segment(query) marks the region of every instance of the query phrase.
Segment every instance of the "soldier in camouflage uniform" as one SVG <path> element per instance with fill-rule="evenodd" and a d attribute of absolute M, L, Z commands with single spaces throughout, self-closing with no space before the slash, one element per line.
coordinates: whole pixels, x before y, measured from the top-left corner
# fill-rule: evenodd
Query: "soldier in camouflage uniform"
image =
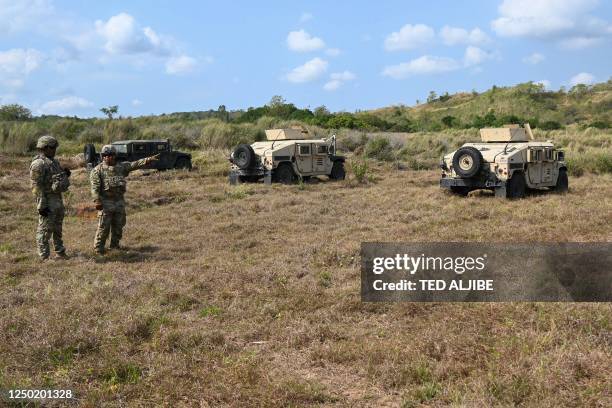
<path fill-rule="evenodd" d="M 124 195 L 126 191 L 126 178 L 131 171 L 141 168 L 152 162 L 157 161 L 159 154 L 132 162 L 116 162 L 116 149 L 111 145 L 106 145 L 101 149 L 102 162 L 93 169 L 90 174 L 91 191 L 98 214 L 98 225 L 94 242 L 94 249 L 98 254 L 103 254 L 106 241 L 110 232 L 111 236 L 110 249 L 120 249 L 119 245 L 122 235 L 122 230 L 126 223 L 126 217 Z"/>
<path fill-rule="evenodd" d="M 43 260 L 48 259 L 50 255 L 49 241 L 52 237 L 56 256 L 60 258 L 67 258 L 62 238 L 62 226 L 64 215 L 64 207 L 62 197 L 62 193 L 67 191 L 70 184 L 69 180 L 70 170 L 61 168 L 60 163 L 54 158 L 58 144 L 57 140 L 51 136 L 43 136 L 38 139 L 36 146 L 39 152 L 30 165 L 30 174 L 32 190 L 36 200 L 39 219 L 36 237 L 39 257 Z"/>

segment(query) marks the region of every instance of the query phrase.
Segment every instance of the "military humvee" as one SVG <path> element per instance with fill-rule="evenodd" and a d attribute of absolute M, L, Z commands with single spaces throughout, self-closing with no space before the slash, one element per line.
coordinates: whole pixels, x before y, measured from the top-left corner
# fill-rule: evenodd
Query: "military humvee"
<path fill-rule="evenodd" d="M 164 139 L 160 140 L 128 140 L 111 142 L 117 151 L 117 161 L 133 161 L 148 157 L 153 155 L 160 154 L 159 161 L 150 164 L 145 168 L 162 170 L 173 169 L 186 169 L 191 170 L 192 166 L 190 154 L 173 150 L 169 140 Z M 84 148 L 84 155 L 87 168 L 91 169 L 97 165 L 101 160 L 100 155 L 96 153 L 94 144 L 87 144 Z"/>
<path fill-rule="evenodd" d="M 501 128 L 486 128 L 480 130 L 482 143 L 467 143 L 457 150 L 444 156 L 440 164 L 442 171 L 440 186 L 460 195 L 467 195 L 470 191 L 478 189 L 489 189 L 495 191 L 495 196 L 513 199 L 514 198 L 523 198 L 527 189 L 552 189 L 563 193 L 568 191 L 567 167 L 564 158 L 564 152 L 555 148 L 551 141 L 535 141 L 529 124 L 527 122 L 523 128 L 518 125 L 511 125 Z"/>
<path fill-rule="evenodd" d="M 335 135 L 327 139 L 313 139 L 305 129 L 290 128 L 266 130 L 266 141 L 256 142 L 250 145 L 246 144 L 238 145 L 228 158 L 231 163 L 230 183 L 243 182 L 254 182 L 263 178 L 265 183 L 278 182 L 285 184 L 295 183 L 298 179 L 307 179 L 312 176 L 326 175 L 331 179 L 340 180 L 345 179 L 344 157 L 336 155 L 336 142 Z"/>

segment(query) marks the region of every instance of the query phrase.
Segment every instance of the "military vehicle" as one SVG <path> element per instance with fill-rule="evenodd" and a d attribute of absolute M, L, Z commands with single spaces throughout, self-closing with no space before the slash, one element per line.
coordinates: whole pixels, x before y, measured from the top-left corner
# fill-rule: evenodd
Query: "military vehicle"
<path fill-rule="evenodd" d="M 568 191 L 568 183 L 567 168 L 562 150 L 556 149 L 551 141 L 535 141 L 530 127 L 527 122 L 523 127 L 516 125 L 508 125 L 502 128 L 486 128 L 480 130 L 482 143 L 467 143 L 457 150 L 444 156 L 440 164 L 442 171 L 440 186 L 460 195 L 467 195 L 471 190 L 482 189 L 494 190 L 496 196 L 512 199 L 524 197 L 527 189 L 551 189 L 563 193 Z"/>
<path fill-rule="evenodd" d="M 341 180 L 345 178 L 344 157 L 336 155 L 336 140 L 335 135 L 325 139 L 318 139 L 312 138 L 307 130 L 299 128 L 265 130 L 267 140 L 249 144 L 241 144 L 236 147 L 229 157 L 231 163 L 230 180 L 231 185 L 237 182 L 255 182 L 263 178 L 265 183 L 278 182 L 285 184 L 292 184 L 300 179 L 305 180 L 313 176 L 325 175 L 334 180 Z"/>
<path fill-rule="evenodd" d="M 191 170 L 192 166 L 190 154 L 172 150 L 171 142 L 167 139 L 159 140 L 128 140 L 111 142 L 117 151 L 117 161 L 134 161 L 154 155 L 160 154 L 159 161 L 150 164 L 145 168 L 162 170 L 173 169 L 186 169 Z M 84 155 L 86 167 L 90 170 L 98 164 L 101 160 L 100 155 L 96 153 L 94 144 L 87 144 L 84 148 Z"/>

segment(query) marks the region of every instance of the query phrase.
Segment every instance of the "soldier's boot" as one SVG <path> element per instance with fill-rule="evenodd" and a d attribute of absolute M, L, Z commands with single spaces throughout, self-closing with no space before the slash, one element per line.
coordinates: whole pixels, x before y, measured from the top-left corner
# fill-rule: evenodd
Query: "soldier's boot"
<path fill-rule="evenodd" d="M 61 259 L 66 260 L 71 258 L 66 254 L 65 249 L 64 251 L 58 252 L 55 254 L 54 259 Z"/>

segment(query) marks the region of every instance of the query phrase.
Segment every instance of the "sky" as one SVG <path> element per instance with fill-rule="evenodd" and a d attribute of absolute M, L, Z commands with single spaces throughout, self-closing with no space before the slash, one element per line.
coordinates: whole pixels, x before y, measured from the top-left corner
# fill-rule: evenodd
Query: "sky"
<path fill-rule="evenodd" d="M 612 1 L 597 0 L 568 0 L 360 1 L 175 1 L 117 1 L 93 2 L 50 0 L 0 0 L 0 104 L 18 103 L 27 106 L 35 114 L 76 115 L 80 117 L 102 116 L 99 108 L 117 104 L 121 115 L 129 116 L 215 109 L 224 104 L 229 111 L 267 104 L 275 94 L 300 107 L 326 106 L 333 111 L 355 111 L 400 104 L 409 106 L 426 99 L 429 92 L 484 91 L 494 85 L 506 86 L 528 81 L 541 82 L 548 90 L 607 81 L 612 73 Z"/>

